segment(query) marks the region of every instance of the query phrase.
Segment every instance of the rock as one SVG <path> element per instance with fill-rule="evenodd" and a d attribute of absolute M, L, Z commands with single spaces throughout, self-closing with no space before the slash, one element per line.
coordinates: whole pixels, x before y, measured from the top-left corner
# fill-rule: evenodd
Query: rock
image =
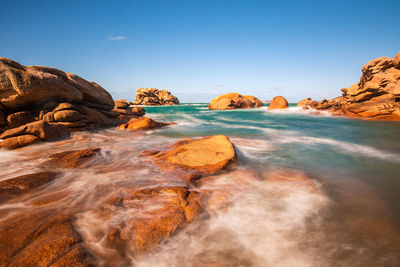
<path fill-rule="evenodd" d="M 119 99 L 121 100 L 114 101 L 114 108 L 120 109 L 124 109 L 128 108 L 130 104 L 128 103 L 126 99 Z"/>
<path fill-rule="evenodd" d="M 111 110 L 114 108 L 114 102 L 111 96 L 106 90 L 96 83 L 88 81 L 74 74 L 64 72 L 58 69 L 41 66 L 25 66 L 6 58 L 0 58 L 0 134 L 4 131 L 8 129 L 18 128 L 36 121 L 42 120 L 56 123 L 63 127 L 65 126 L 74 130 L 92 129 L 102 127 L 114 126 L 121 123 L 117 117 L 121 114 Z M 137 112 L 131 111 L 132 114 L 139 114 L 143 112 L 141 110 Z M 16 145 L 19 142 L 11 142 Z M 45 142 L 47 139 L 40 138 Z M 30 142 L 24 142 L 26 145 Z"/>
<path fill-rule="evenodd" d="M 34 135 L 26 134 L 28 135 L 21 135 L 13 137 L 8 138 L 1 142 L 0 143 L 0 148 L 11 150 L 15 149 L 29 145 L 43 141 L 40 138 Z"/>
<path fill-rule="evenodd" d="M 168 171 L 173 171 L 178 174 L 177 170 L 183 171 L 183 175 L 191 182 L 194 182 L 203 175 L 209 175 L 225 168 L 232 162 L 236 160 L 236 152 L 234 146 L 230 141 L 228 137 L 221 135 L 213 135 L 215 136 L 206 137 L 199 139 L 192 139 L 188 138 L 181 140 L 167 148 L 160 150 L 144 151 L 142 155 L 150 156 L 161 169 Z"/>
<path fill-rule="evenodd" d="M 397 69 L 400 69 L 400 50 L 396 55 L 393 60 L 394 64 Z"/>
<path fill-rule="evenodd" d="M 139 88 L 136 92 L 135 103 L 133 104 L 138 105 L 179 105 L 180 103 L 177 97 L 173 95 L 168 91 L 164 89 L 163 90 L 159 90 L 155 88 Z"/>
<path fill-rule="evenodd" d="M 120 125 L 120 129 L 135 130 L 147 130 L 158 129 L 175 123 L 169 123 L 157 122 L 149 118 L 145 117 L 140 117 L 142 118 L 134 118 L 130 119 L 128 123 Z"/>
<path fill-rule="evenodd" d="M 30 112 L 22 111 L 23 112 L 18 112 L 11 114 L 7 117 L 7 125 L 8 123 L 9 128 L 15 128 L 20 126 L 31 122 L 34 121 L 34 117 Z"/>
<path fill-rule="evenodd" d="M 400 51 L 393 59 L 386 57 L 381 57 L 370 61 L 362 67 L 362 74 L 359 82 L 348 88 L 342 88 L 342 96 L 329 100 L 321 101 L 313 108 L 331 111 L 334 115 L 338 115 L 359 118 L 364 118 L 382 120 L 400 120 L 400 68 L 398 65 L 400 55 Z"/>
<path fill-rule="evenodd" d="M 319 104 L 318 103 L 317 101 L 313 101 L 311 98 L 307 98 L 305 99 L 304 99 L 298 102 L 297 105 L 299 107 L 313 107 Z"/>
<path fill-rule="evenodd" d="M 115 111 L 119 113 L 120 114 L 130 116 L 138 116 L 136 117 L 143 116 L 145 113 L 145 109 L 141 107 L 127 107 L 126 109 L 118 108 L 113 109 L 113 111 Z"/>
<path fill-rule="evenodd" d="M 5 139 L 18 136 L 25 135 L 33 135 L 39 138 L 44 141 L 52 141 L 60 139 L 69 136 L 69 132 L 68 128 L 62 125 L 47 122 L 43 121 L 37 121 L 19 127 L 7 130 L 2 134 L 1 133 L 0 139 Z"/>
<path fill-rule="evenodd" d="M 220 110 L 228 109 L 247 108 L 252 108 L 259 107 L 263 106 L 263 104 L 260 100 L 253 96 L 244 96 L 240 94 L 236 93 L 228 93 L 215 97 L 209 104 L 209 109 Z"/>
<path fill-rule="evenodd" d="M 275 96 L 268 107 L 268 110 L 280 109 L 284 109 L 288 108 L 288 101 L 282 96 Z"/>
<path fill-rule="evenodd" d="M 253 96 L 249 95 L 245 95 L 245 97 L 249 99 L 252 103 L 253 107 L 257 108 L 259 107 L 263 107 L 263 102 L 259 99 Z"/>
<path fill-rule="evenodd" d="M 90 253 L 84 248 L 82 239 L 80 235 L 75 229 L 73 225 L 73 217 L 63 214 L 56 210 L 33 209 L 29 210 L 23 209 L 24 211 L 15 213 L 0 221 L 0 266 L 95 266 L 96 263 Z"/>
<path fill-rule="evenodd" d="M 55 179 L 59 175 L 55 172 L 38 172 L 40 173 L 35 173 L 24 175 L 9 179 L 0 181 L 0 202 L 5 201 L 14 196 L 29 192 L 33 189 L 45 184 Z"/>
<path fill-rule="evenodd" d="M 135 254 L 141 253 L 149 251 L 163 240 L 172 235 L 179 229 L 198 218 L 203 210 L 197 191 L 191 189 L 186 185 L 178 185 L 176 186 L 154 186 L 142 188 L 125 188 L 121 191 L 113 195 L 106 201 L 107 205 L 116 207 L 120 210 L 128 210 L 133 208 L 137 211 L 134 216 L 126 216 L 119 225 L 114 225 L 107 236 L 108 245 L 122 254 L 129 250 Z"/>
<path fill-rule="evenodd" d="M 90 148 L 88 149 L 78 150 L 61 152 L 56 154 L 50 155 L 48 160 L 45 164 L 54 164 L 60 167 L 65 168 L 78 168 L 87 167 L 98 157 L 101 150 L 100 148 Z"/>
<path fill-rule="evenodd" d="M 83 95 L 83 99 L 85 104 L 89 107 L 102 109 L 107 110 L 111 110 L 114 106 L 114 102 L 111 95 L 103 88 L 95 82 L 90 81 L 90 82 L 74 74 L 70 73 L 66 73 L 67 77 L 69 78 L 69 82 L 73 84 Z"/>

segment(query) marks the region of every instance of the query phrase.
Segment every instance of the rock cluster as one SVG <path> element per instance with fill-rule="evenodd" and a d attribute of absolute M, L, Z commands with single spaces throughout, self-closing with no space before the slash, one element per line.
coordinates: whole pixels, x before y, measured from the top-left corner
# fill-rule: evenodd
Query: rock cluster
<path fill-rule="evenodd" d="M 165 89 L 161 90 L 159 90 L 155 88 L 140 88 L 136 90 L 136 95 L 134 103 L 136 105 L 179 105 L 180 103 L 177 97 L 173 95 L 169 91 Z"/>
<path fill-rule="evenodd" d="M 6 58 L 0 58 L 0 139 L 5 140 L 0 143 L 0 148 L 13 149 L 42 141 L 51 141 L 67 137 L 70 131 L 79 130 L 85 130 L 116 125 L 127 121 L 131 118 L 144 115 L 144 109 L 139 107 L 135 108 L 126 107 L 114 102 L 110 94 L 103 88 L 96 83 L 87 81 L 75 74 L 67 73 L 57 69 L 41 66 L 25 66 Z"/>
<path fill-rule="evenodd" d="M 342 88 L 342 96 L 329 100 L 325 99 L 319 102 L 309 100 L 306 104 L 304 99 L 299 104 L 308 106 L 320 110 L 327 110 L 332 112 L 336 115 L 342 115 L 357 118 L 369 118 L 381 120 L 400 120 L 400 51 L 393 59 L 388 57 L 380 57 L 370 61 L 362 67 L 362 74 L 359 82 L 347 88 Z"/>
<path fill-rule="evenodd" d="M 253 108 L 262 107 L 263 105 L 262 101 L 257 98 L 253 96 L 247 95 L 243 95 L 236 93 L 228 93 L 215 97 L 209 104 L 209 109 L 218 110 L 232 109 L 247 108 Z"/>
<path fill-rule="evenodd" d="M 288 108 L 288 101 L 282 96 L 275 96 L 270 103 L 269 107 L 268 105 L 268 110 L 280 109 L 284 109 Z"/>

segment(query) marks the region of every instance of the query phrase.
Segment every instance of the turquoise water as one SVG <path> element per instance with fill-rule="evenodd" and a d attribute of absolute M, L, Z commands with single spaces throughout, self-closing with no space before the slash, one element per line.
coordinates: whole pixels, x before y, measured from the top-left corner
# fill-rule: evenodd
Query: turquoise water
<path fill-rule="evenodd" d="M 146 107 L 147 115 L 157 120 L 178 122 L 178 125 L 153 133 L 161 136 L 178 138 L 204 136 L 221 134 L 229 136 L 238 149 L 240 164 L 252 169 L 260 171 L 278 168 L 288 168 L 303 171 L 322 185 L 331 202 L 324 215 L 324 221 L 327 225 L 332 224 L 331 228 L 323 230 L 325 234 L 331 231 L 335 234 L 327 234 L 326 239 L 343 240 L 343 247 L 350 244 L 354 248 L 347 251 L 336 248 L 336 252 L 329 256 L 339 261 L 343 259 L 346 264 L 356 265 L 373 264 L 369 266 L 395 266 L 400 260 L 400 122 L 369 121 L 335 117 L 328 114 L 300 110 L 292 105 L 288 111 L 267 111 L 266 107 L 257 109 L 235 110 L 207 110 L 207 104 L 186 104 L 179 106 Z M 354 258 L 347 255 L 352 254 Z"/>

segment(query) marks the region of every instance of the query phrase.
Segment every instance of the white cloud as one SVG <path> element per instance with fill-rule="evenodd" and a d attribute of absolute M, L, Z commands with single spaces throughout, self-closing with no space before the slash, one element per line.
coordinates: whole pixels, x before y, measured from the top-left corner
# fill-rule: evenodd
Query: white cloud
<path fill-rule="evenodd" d="M 109 39 L 107 40 L 118 41 L 123 40 L 127 38 L 124 36 L 111 36 L 107 38 Z"/>

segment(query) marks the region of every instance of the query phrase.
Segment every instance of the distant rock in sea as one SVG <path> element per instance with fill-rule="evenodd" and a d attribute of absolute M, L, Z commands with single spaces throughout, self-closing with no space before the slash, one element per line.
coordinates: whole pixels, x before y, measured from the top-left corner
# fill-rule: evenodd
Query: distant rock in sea
<path fill-rule="evenodd" d="M 228 93 L 215 97 L 209 104 L 209 109 L 219 110 L 232 109 L 249 108 L 253 108 L 262 107 L 263 103 L 257 98 L 253 96 L 247 95 L 243 95 L 236 93 Z"/>
<path fill-rule="evenodd" d="M 114 102 L 111 96 L 106 90 L 96 83 L 87 81 L 79 76 L 53 68 L 41 66 L 24 66 L 10 59 L 0 57 L 0 136 L 3 140 L 0 144 L 0 148 L 13 149 L 43 141 L 52 141 L 69 136 L 69 131 L 86 130 L 117 125 L 127 122 L 131 118 L 144 115 L 144 108 L 130 108 L 124 104 Z"/>
<path fill-rule="evenodd" d="M 400 51 L 393 59 L 389 57 L 381 57 L 371 60 L 362 67 L 362 74 L 359 82 L 354 84 L 348 88 L 341 89 L 343 95 L 330 100 L 325 99 L 319 102 L 312 101 L 306 104 L 305 106 L 319 110 L 325 110 L 333 112 L 334 115 L 342 115 L 357 118 L 364 118 L 382 120 L 400 120 Z M 299 104 L 304 104 L 304 100 L 302 100 Z"/>
<path fill-rule="evenodd" d="M 268 105 L 268 110 L 280 109 L 284 109 L 288 108 L 288 101 L 282 96 L 277 96 L 273 98 L 269 106 Z"/>
<path fill-rule="evenodd" d="M 171 94 L 171 92 L 167 90 L 163 89 L 164 90 L 159 90 L 155 88 L 139 88 L 138 90 L 137 88 L 135 100 L 133 104 L 136 105 L 179 105 L 180 103 L 177 97 Z"/>

